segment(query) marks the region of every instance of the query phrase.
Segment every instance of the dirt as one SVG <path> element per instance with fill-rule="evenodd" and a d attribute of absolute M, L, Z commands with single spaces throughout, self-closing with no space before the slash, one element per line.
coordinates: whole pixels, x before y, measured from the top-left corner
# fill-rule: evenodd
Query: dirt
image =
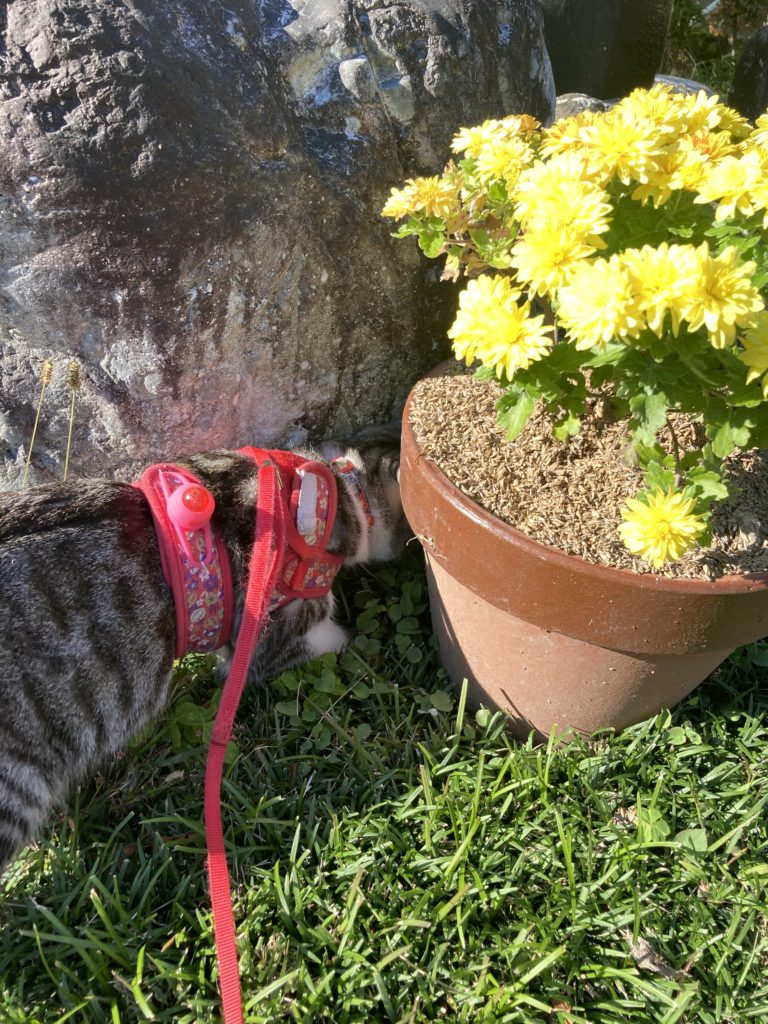
<path fill-rule="evenodd" d="M 693 549 L 680 561 L 657 571 L 628 552 L 618 537 L 622 505 L 643 486 L 642 473 L 631 465 L 631 447 L 626 424 L 585 419 L 580 433 L 562 443 L 552 435 L 552 422 L 543 410 L 536 410 L 521 434 L 510 443 L 497 423 L 495 404 L 501 394 L 500 386 L 465 374 L 424 379 L 414 389 L 411 405 L 411 420 L 418 443 L 452 483 L 489 512 L 538 541 L 593 562 L 646 573 L 711 580 L 727 574 L 768 571 L 768 451 L 749 450 L 728 459 L 728 474 L 738 489 L 736 496 L 712 510 L 712 547 Z M 683 444 L 694 437 L 694 427 L 683 418 L 677 418 L 675 428 Z"/>

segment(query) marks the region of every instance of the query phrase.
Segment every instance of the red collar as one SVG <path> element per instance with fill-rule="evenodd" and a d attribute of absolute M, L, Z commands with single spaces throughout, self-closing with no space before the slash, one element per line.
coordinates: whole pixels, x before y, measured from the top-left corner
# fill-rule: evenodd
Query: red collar
<path fill-rule="evenodd" d="M 176 658 L 191 652 L 213 651 L 227 643 L 232 628 L 233 592 L 230 566 L 225 543 L 210 521 L 215 506 L 211 495 L 196 476 L 178 465 L 161 463 L 149 467 L 134 485 L 146 496 L 155 522 L 163 574 L 173 594 L 176 616 Z M 286 538 L 285 553 L 270 603 L 270 611 L 292 600 L 324 597 L 329 591 L 344 557 L 327 551 L 336 516 L 337 502 L 336 480 L 329 466 L 290 452 L 247 447 L 239 450 L 261 467 L 268 460 L 278 467 L 280 514 Z M 374 523 L 368 501 L 352 462 L 338 458 L 333 462 L 349 481 L 370 526 Z"/>

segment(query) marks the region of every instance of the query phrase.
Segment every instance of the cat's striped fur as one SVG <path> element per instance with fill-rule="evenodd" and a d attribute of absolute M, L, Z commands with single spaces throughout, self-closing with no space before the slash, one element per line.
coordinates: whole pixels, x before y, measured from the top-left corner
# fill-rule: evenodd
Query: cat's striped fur
<path fill-rule="evenodd" d="M 0 872 L 33 832 L 52 806 L 93 763 L 115 752 L 165 708 L 169 697 L 175 637 L 173 600 L 163 578 L 153 522 L 144 496 L 130 485 L 102 480 L 83 480 L 0 495 Z M 406 535 L 397 482 L 399 451 L 392 432 L 368 431 L 354 449 L 325 450 L 328 456 L 342 452 L 357 465 L 376 521 L 371 529 L 344 477 L 339 477 L 337 518 L 328 549 L 343 554 L 347 563 L 393 557 L 402 546 Z M 240 607 L 254 531 L 257 470 L 250 458 L 222 449 L 181 461 L 207 484 L 216 501 L 215 521 L 228 547 Z M 251 677 L 267 678 L 289 665 L 345 644 L 345 633 L 332 621 L 333 597 L 289 603 L 273 615 L 254 660 Z"/>

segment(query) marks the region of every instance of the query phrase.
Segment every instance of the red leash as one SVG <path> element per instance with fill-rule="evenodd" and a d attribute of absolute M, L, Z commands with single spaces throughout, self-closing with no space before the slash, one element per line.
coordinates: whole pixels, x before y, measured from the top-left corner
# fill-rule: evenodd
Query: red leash
<path fill-rule="evenodd" d="M 230 670 L 224 687 L 211 738 L 205 774 L 205 817 L 208 852 L 207 864 L 219 969 L 224 1024 L 242 1024 L 243 1018 L 234 919 L 221 816 L 220 793 L 225 755 L 252 656 L 262 630 L 282 560 L 285 543 L 285 529 L 278 492 L 280 481 L 278 469 L 270 458 L 259 464 L 256 526 L 243 613 Z"/>
<path fill-rule="evenodd" d="M 205 775 L 205 815 L 208 856 L 207 862 L 220 980 L 224 1024 L 242 1024 L 243 1018 L 234 919 L 221 816 L 220 795 L 225 755 L 250 663 L 270 610 L 295 599 L 318 598 L 328 593 L 343 557 L 327 550 L 336 515 L 336 485 L 333 472 L 326 464 L 307 460 L 298 454 L 247 447 L 239 450 L 258 466 L 255 533 L 250 560 L 243 613 L 230 670 L 223 691 L 210 742 Z M 232 583 L 226 546 L 210 522 L 216 504 L 211 494 L 197 477 L 181 466 L 163 463 L 150 467 L 135 485 L 146 497 L 155 523 L 163 574 L 173 594 L 176 611 L 177 658 L 189 651 L 215 650 L 228 640 L 232 617 Z M 368 501 L 350 462 L 336 459 L 340 472 L 346 473 L 371 526 L 372 522 Z"/>

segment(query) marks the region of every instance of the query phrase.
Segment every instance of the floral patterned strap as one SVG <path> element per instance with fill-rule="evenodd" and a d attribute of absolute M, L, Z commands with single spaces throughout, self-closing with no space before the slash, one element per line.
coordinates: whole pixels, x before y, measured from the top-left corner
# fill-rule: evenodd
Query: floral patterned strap
<path fill-rule="evenodd" d="M 184 486 L 204 487 L 199 479 L 182 467 L 171 464 L 157 464 L 148 468 L 134 486 L 144 494 L 150 506 L 158 539 L 163 574 L 173 594 L 176 617 L 176 658 L 191 652 L 201 653 L 216 650 L 227 642 L 231 631 L 233 600 L 231 572 L 226 548 L 217 530 L 203 527 L 181 531 L 168 511 L 171 496 Z"/>
<path fill-rule="evenodd" d="M 344 475 L 351 487 L 365 516 L 369 529 L 374 526 L 374 519 L 366 493 L 359 475 L 359 471 L 352 461 L 344 457 L 339 457 L 332 460 L 332 465 L 334 465 L 340 474 Z"/>

